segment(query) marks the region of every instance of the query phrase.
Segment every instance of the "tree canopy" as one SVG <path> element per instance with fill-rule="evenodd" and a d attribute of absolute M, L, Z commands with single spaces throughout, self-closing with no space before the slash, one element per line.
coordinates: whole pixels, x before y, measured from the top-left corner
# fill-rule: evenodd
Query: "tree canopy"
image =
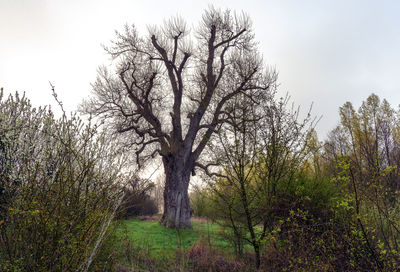
<path fill-rule="evenodd" d="M 275 87 L 276 81 L 276 73 L 266 68 L 257 48 L 249 17 L 243 13 L 239 14 L 212 8 L 205 11 L 198 27 L 190 30 L 182 18 L 177 17 L 167 20 L 163 26 L 149 28 L 149 34 L 141 37 L 134 26 L 126 26 L 123 32 L 117 32 L 115 40 L 106 49 L 115 62 L 111 69 L 104 67 L 99 69 L 97 81 L 93 84 L 93 96 L 84 103 L 83 108 L 87 113 L 95 114 L 109 125 L 113 131 L 122 135 L 126 146 L 135 150 L 138 165 L 159 154 L 162 159 L 166 178 L 164 198 L 164 224 L 173 227 L 190 227 L 190 210 L 187 192 L 191 172 L 194 175 L 196 167 L 203 167 L 198 162 L 201 155 L 217 130 L 229 123 L 232 108 L 229 103 L 236 95 L 245 94 L 255 103 L 264 100 Z"/>

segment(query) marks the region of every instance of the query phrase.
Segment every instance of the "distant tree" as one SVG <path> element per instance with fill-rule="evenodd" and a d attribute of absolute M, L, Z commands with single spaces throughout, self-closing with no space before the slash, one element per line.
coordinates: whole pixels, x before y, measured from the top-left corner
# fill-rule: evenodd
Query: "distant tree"
<path fill-rule="evenodd" d="M 128 146 L 134 148 L 139 166 L 148 159 L 160 155 L 163 162 L 165 177 L 163 224 L 168 227 L 179 228 L 191 228 L 190 218 L 191 212 L 188 195 L 190 173 L 194 175 L 197 167 L 202 167 L 199 163 L 200 156 L 207 147 L 217 129 L 222 129 L 228 123 L 232 110 L 227 103 L 240 94 L 245 95 L 255 101 L 262 101 L 276 81 L 276 73 L 265 68 L 263 61 L 258 52 L 251 26 L 250 18 L 246 15 L 210 8 L 204 12 L 199 26 L 191 33 L 182 18 L 174 18 L 167 21 L 163 27 L 151 27 L 147 36 L 140 37 L 134 26 L 126 26 L 124 33 L 118 33 L 115 41 L 106 50 L 113 58 L 116 64 L 112 71 L 104 67 L 99 69 L 97 81 L 93 85 L 94 96 L 83 104 L 83 111 L 97 116 L 111 125 L 114 131 L 121 134 Z"/>
<path fill-rule="evenodd" d="M 340 123 L 335 129 L 331 131 L 325 145 L 324 158 L 332 165 L 339 164 L 340 167 L 330 169 L 331 173 L 340 184 L 347 188 L 347 193 L 353 197 L 356 211 L 360 216 L 359 222 L 360 228 L 367 225 L 375 228 L 377 237 L 382 241 L 387 250 L 400 250 L 400 219 L 399 215 L 400 205 L 399 199 L 400 193 L 400 184 L 399 173 L 400 165 L 400 141 L 399 132 L 400 125 L 399 112 L 395 111 L 385 99 L 381 100 L 377 95 L 371 94 L 361 105 L 357 111 L 350 102 L 346 102 L 340 109 Z M 343 178 L 343 171 L 347 176 Z"/>

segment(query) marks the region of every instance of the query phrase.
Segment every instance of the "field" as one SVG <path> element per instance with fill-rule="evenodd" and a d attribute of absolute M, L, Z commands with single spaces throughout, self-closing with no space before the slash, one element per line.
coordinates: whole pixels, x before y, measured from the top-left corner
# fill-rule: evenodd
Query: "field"
<path fill-rule="evenodd" d="M 123 221 L 121 226 L 118 232 L 118 236 L 127 238 L 138 247 L 149 251 L 152 256 L 157 256 L 165 254 L 174 253 L 177 249 L 186 250 L 190 248 L 201 238 L 203 238 L 210 242 L 213 246 L 224 249 L 229 249 L 230 245 L 218 235 L 219 230 L 219 226 L 206 220 L 196 219 L 192 220 L 193 229 L 177 230 L 163 227 L 158 222 L 156 218 L 145 219 L 147 220 L 133 219 Z"/>
<path fill-rule="evenodd" d="M 125 269 L 133 269 L 128 271 L 157 271 L 173 271 L 176 269 L 187 271 L 187 267 L 192 260 L 189 254 L 200 247 L 206 247 L 200 250 L 205 250 L 215 258 L 222 254 L 220 258 L 229 264 L 234 263 L 233 253 L 233 249 L 229 242 L 220 235 L 221 230 L 218 225 L 207 220 L 196 218 L 192 221 L 193 229 L 176 230 L 163 227 L 158 222 L 156 218 L 152 218 L 143 220 L 137 219 L 123 220 L 117 232 L 117 236 L 121 242 L 120 246 L 121 254 L 121 266 Z M 202 252 L 202 255 L 207 253 Z"/>

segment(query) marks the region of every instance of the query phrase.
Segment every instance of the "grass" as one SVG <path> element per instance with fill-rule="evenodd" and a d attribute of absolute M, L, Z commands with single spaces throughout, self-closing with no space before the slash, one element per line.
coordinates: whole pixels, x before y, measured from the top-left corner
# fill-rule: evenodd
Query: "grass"
<path fill-rule="evenodd" d="M 119 257 L 119 262 L 118 267 L 123 268 L 117 271 L 208 271 L 212 268 L 215 271 L 253 271 L 247 269 L 243 270 L 243 261 L 237 261 L 231 244 L 224 238 L 220 234 L 220 226 L 212 223 L 204 219 L 200 220 L 193 219 L 192 222 L 193 229 L 178 230 L 166 228 L 160 225 L 157 220 L 147 220 L 131 219 L 127 220 L 119 221 L 116 235 L 120 243 L 117 248 Z"/>
<path fill-rule="evenodd" d="M 125 237 L 130 240 L 135 246 L 145 250 L 153 257 L 156 258 L 159 256 L 171 256 L 175 254 L 177 250 L 185 250 L 190 249 L 202 236 L 215 247 L 225 248 L 230 247 L 227 242 L 218 235 L 219 226 L 205 221 L 197 222 L 192 222 L 193 229 L 176 230 L 163 227 L 157 221 L 142 221 L 138 219 L 131 219 L 121 222 L 123 223 L 117 235 L 121 237 Z"/>

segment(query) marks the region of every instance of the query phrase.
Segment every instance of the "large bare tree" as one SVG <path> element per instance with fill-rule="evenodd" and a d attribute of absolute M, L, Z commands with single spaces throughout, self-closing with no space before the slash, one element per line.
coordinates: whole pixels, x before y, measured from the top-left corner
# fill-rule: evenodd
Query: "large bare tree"
<path fill-rule="evenodd" d="M 244 94 L 256 101 L 269 93 L 276 80 L 276 73 L 266 68 L 258 52 L 251 26 L 250 18 L 245 14 L 218 10 L 211 7 L 205 11 L 198 27 L 190 30 L 181 18 L 172 18 L 160 27 L 150 27 L 148 35 L 140 36 L 134 26 L 126 26 L 124 32 L 118 33 L 116 38 L 106 50 L 114 60 L 111 70 L 103 67 L 99 69 L 97 81 L 93 85 L 94 95 L 84 103 L 84 110 L 88 113 L 95 114 L 112 126 L 136 152 L 137 160 L 140 165 L 145 159 L 161 156 L 165 174 L 164 211 L 162 222 L 167 227 L 182 228 L 191 227 L 188 189 L 191 173 L 195 175 L 195 168 L 203 166 L 199 162 L 200 156 L 207 147 L 217 129 L 222 129 L 227 122 L 232 111 L 229 101 L 239 94 Z"/>

